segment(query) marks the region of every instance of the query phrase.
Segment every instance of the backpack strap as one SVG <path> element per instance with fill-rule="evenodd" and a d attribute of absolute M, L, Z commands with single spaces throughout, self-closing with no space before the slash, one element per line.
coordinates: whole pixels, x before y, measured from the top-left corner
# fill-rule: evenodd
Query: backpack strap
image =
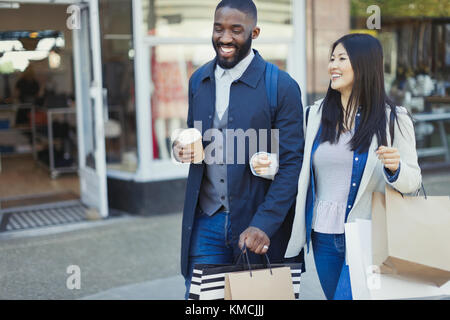
<path fill-rule="evenodd" d="M 266 61 L 265 79 L 265 83 L 267 95 L 269 102 L 271 117 L 272 127 L 275 120 L 275 115 L 278 104 L 278 84 L 279 68 L 275 65 Z"/>

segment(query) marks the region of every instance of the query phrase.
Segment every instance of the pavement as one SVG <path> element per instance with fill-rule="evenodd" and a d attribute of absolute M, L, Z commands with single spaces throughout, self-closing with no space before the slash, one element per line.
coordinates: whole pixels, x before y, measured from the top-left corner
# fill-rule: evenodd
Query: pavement
<path fill-rule="evenodd" d="M 184 280 L 179 271 L 179 258 L 181 239 L 181 212 L 147 217 L 124 216 L 98 221 L 22 231 L 0 233 L 0 299 L 28 300 L 182 300 L 184 296 Z M 307 272 L 302 275 L 300 299 L 323 301 L 324 297 L 316 272 L 312 254 L 305 255 Z M 450 195 L 450 171 L 424 174 L 424 183 L 428 195 Z"/>

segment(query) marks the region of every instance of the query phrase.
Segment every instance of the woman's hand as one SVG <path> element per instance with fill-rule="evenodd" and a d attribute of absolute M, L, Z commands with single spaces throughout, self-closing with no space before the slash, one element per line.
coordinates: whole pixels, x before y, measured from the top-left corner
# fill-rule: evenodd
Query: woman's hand
<path fill-rule="evenodd" d="M 266 153 L 256 155 L 252 162 L 252 166 L 257 175 L 266 175 L 268 172 L 271 161 Z"/>
<path fill-rule="evenodd" d="M 400 156 L 399 152 L 397 148 L 382 146 L 380 146 L 376 152 L 376 153 L 381 161 L 384 165 L 385 168 L 389 170 L 394 174 L 396 173 L 399 167 L 400 160 Z"/>

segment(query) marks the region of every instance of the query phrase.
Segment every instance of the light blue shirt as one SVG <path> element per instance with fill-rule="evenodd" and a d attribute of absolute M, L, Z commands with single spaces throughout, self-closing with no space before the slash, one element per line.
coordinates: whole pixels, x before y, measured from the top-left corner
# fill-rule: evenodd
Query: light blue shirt
<path fill-rule="evenodd" d="M 242 76 L 252 61 L 255 55 L 251 49 L 249 55 L 239 62 L 237 65 L 230 69 L 224 69 L 217 64 L 215 71 L 216 91 L 216 111 L 219 118 L 221 120 L 224 114 L 227 109 L 229 104 L 229 100 L 231 84 Z"/>

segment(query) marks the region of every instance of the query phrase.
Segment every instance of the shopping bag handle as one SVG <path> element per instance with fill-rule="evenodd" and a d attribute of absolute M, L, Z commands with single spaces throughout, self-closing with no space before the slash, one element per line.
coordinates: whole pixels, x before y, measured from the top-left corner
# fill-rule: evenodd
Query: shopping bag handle
<path fill-rule="evenodd" d="M 421 189 L 420 187 L 418 191 L 417 189 L 416 197 L 417 196 L 420 194 L 420 190 L 422 190 L 424 195 L 425 200 L 427 200 L 427 196 L 423 183 L 421 183 Z M 404 198 L 404 194 L 400 192 L 397 190 L 395 191 L 399 192 L 402 197 L 403 198 Z"/>
<path fill-rule="evenodd" d="M 251 278 L 252 276 L 252 271 L 250 262 L 247 250 L 245 243 L 241 251 L 241 253 L 236 261 L 236 265 L 239 264 L 239 263 L 243 256 L 244 258 L 243 264 L 245 265 L 245 262 L 247 262 L 247 266 L 250 273 Z M 271 276 L 272 275 L 273 275 L 272 269 L 268 255 L 265 253 L 264 255 L 267 261 L 267 264 L 269 268 Z"/>
<path fill-rule="evenodd" d="M 425 199 L 426 200 L 427 200 L 427 196 L 423 183 L 421 183 L 421 188 L 423 192 Z M 420 194 L 420 191 L 419 192 Z"/>
<path fill-rule="evenodd" d="M 269 268 L 271 276 L 272 274 L 273 276 L 272 269 L 269 258 L 266 252 L 264 255 L 267 261 L 267 264 Z"/>
<path fill-rule="evenodd" d="M 238 258 L 236 262 L 236 265 L 238 265 L 243 257 L 244 261 L 243 262 L 245 268 L 245 262 L 247 262 L 248 270 L 250 271 L 250 275 L 252 278 L 252 272 L 248 255 L 245 244 L 244 243 L 243 249 L 242 247 L 241 253 Z"/>

